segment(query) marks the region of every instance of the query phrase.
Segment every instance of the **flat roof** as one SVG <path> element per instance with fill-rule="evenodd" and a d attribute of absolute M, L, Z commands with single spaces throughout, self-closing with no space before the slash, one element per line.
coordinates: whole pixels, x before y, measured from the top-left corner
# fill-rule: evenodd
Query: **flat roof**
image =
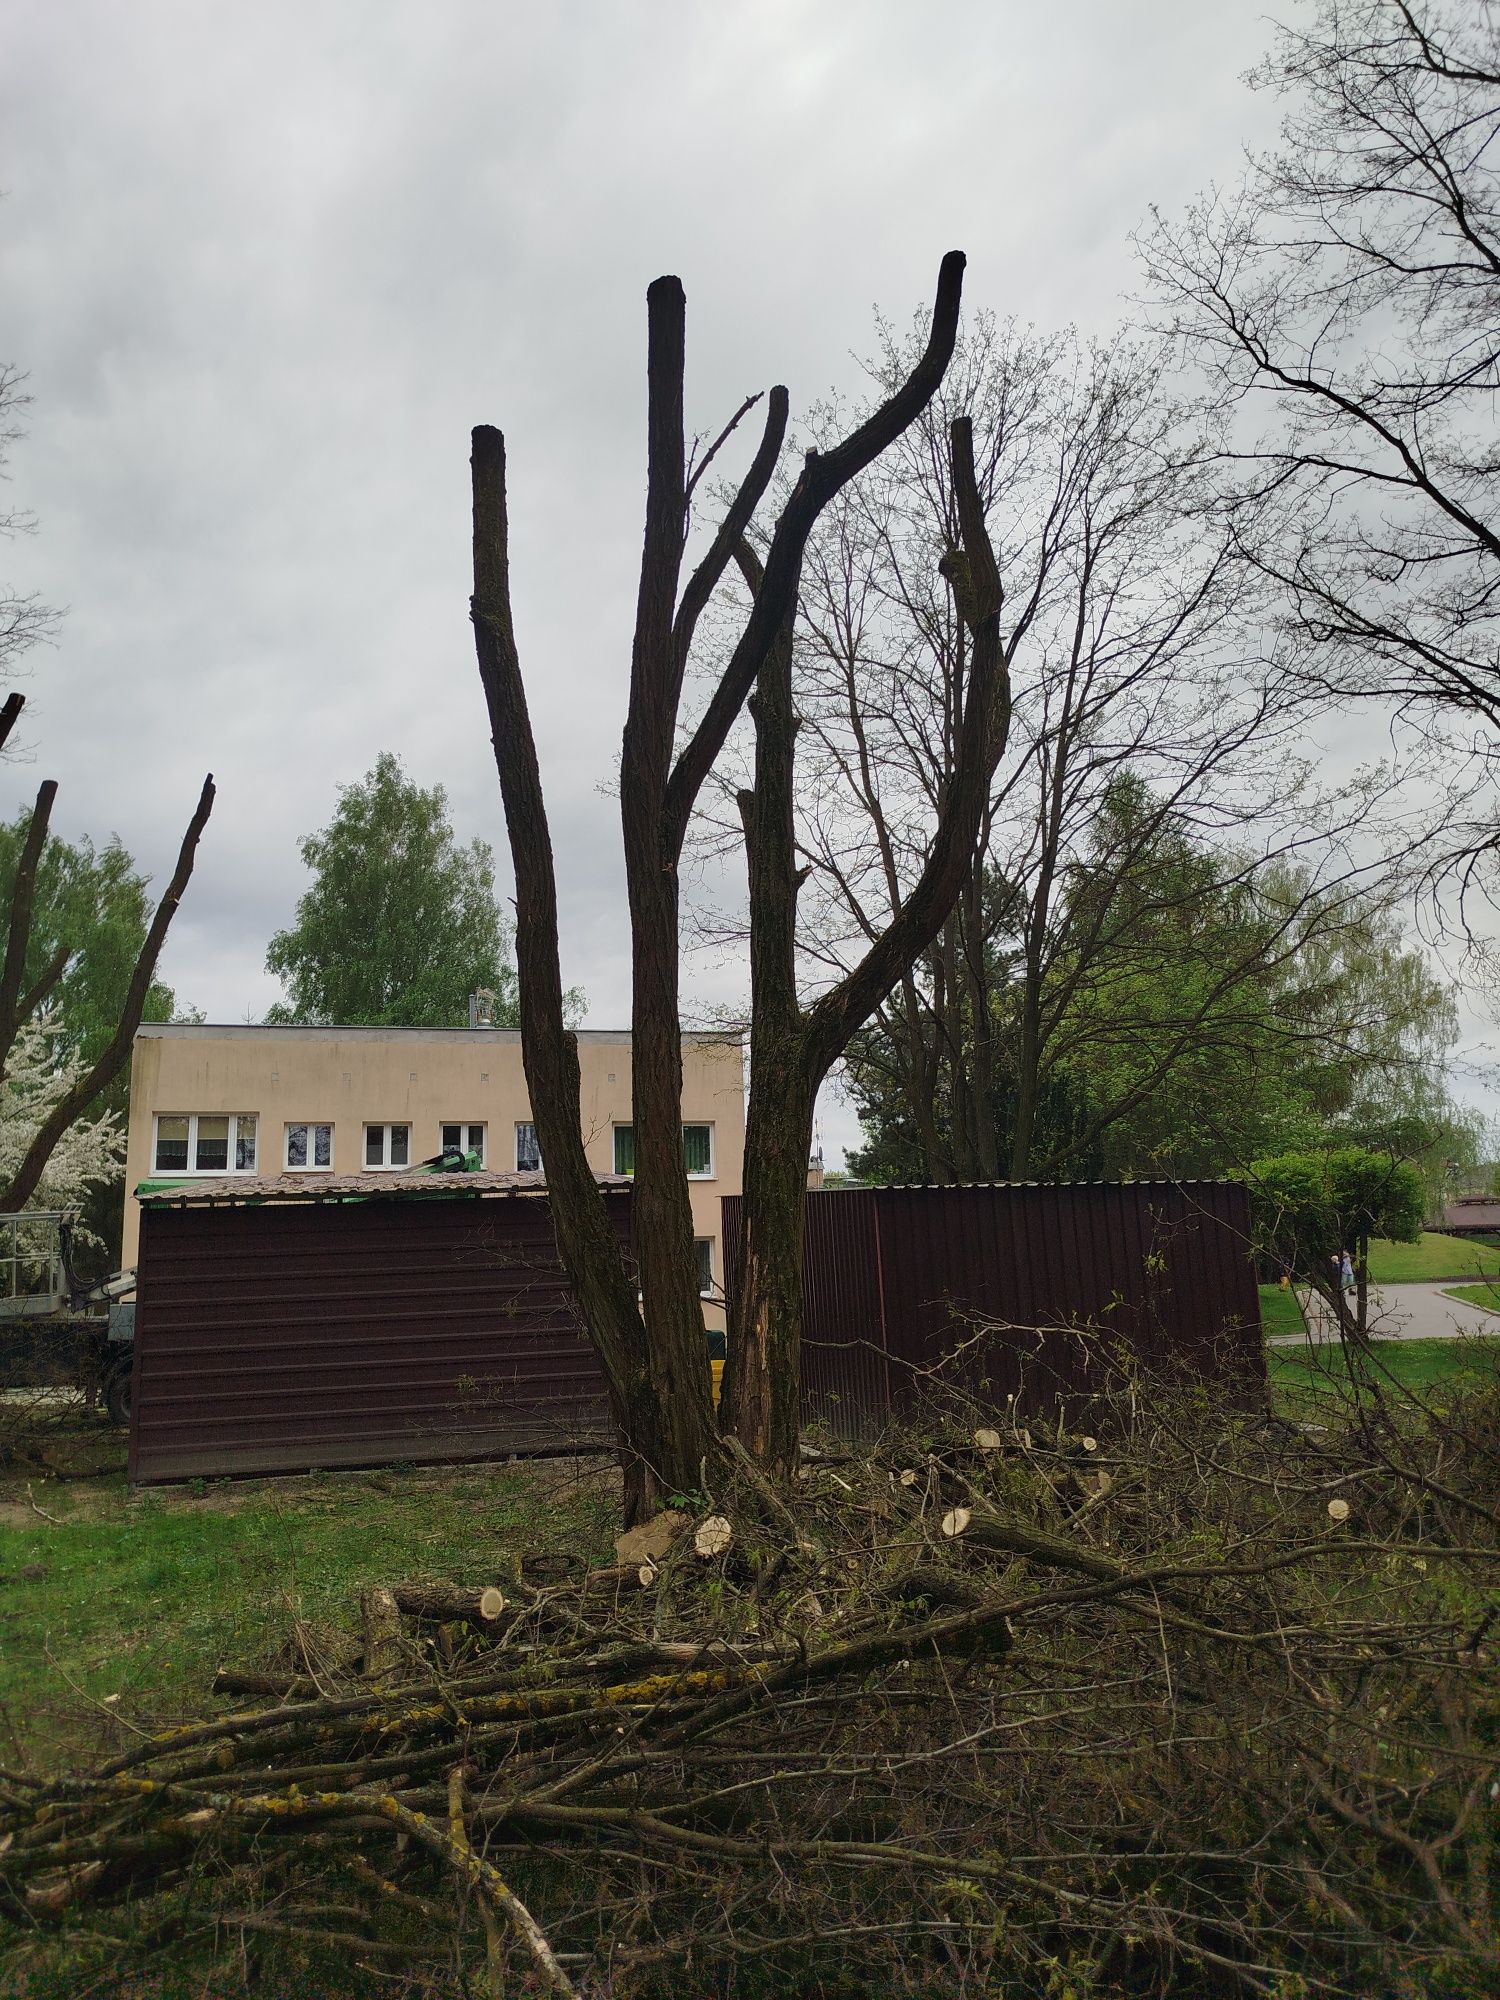
<path fill-rule="evenodd" d="M 215 1023 L 142 1023 L 135 1038 L 194 1039 L 221 1039 L 302 1036 L 331 1036 L 380 1040 L 417 1037 L 427 1040 L 521 1045 L 520 1030 L 491 1027 L 451 1028 L 408 1026 L 266 1023 L 213 1024 Z M 702 1030 L 682 1030 L 684 1042 L 741 1044 L 745 1038 L 742 1029 Z M 630 1045 L 632 1035 L 629 1029 L 573 1029 L 579 1041 Z"/>
<path fill-rule="evenodd" d="M 133 1193 L 142 1204 L 153 1208 L 274 1203 L 316 1204 L 378 1199 L 458 1198 L 537 1196 L 546 1194 L 546 1180 L 543 1172 L 369 1172 L 334 1174 L 315 1171 L 263 1177 L 241 1174 L 220 1177 L 152 1178 L 138 1183 Z M 628 1190 L 633 1184 L 629 1175 L 595 1174 L 595 1181 L 605 1190 Z"/>

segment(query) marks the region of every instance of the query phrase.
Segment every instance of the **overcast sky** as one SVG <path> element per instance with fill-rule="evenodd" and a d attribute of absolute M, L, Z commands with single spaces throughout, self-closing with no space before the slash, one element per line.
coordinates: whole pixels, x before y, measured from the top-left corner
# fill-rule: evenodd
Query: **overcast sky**
<path fill-rule="evenodd" d="M 13 455 L 10 501 L 38 514 L 38 536 L 0 549 L 8 580 L 68 608 L 56 648 L 31 655 L 29 738 L 36 764 L 0 768 L 7 812 L 47 773 L 60 779 L 59 831 L 119 837 L 161 882 L 206 769 L 220 793 L 165 969 L 181 995 L 218 1020 L 257 1019 L 276 994 L 263 953 L 305 883 L 295 839 L 328 819 L 336 791 L 393 748 L 420 782 L 447 785 L 460 832 L 489 837 L 510 872 L 468 621 L 468 429 L 489 420 L 507 433 L 516 615 L 558 853 L 566 979 L 584 986 L 597 1028 L 628 1019 L 628 960 L 612 771 L 618 751 L 643 506 L 644 287 L 659 272 L 678 272 L 689 295 L 689 427 L 712 433 L 747 391 L 784 380 L 796 411 L 856 374 L 876 306 L 901 319 L 928 296 L 944 249 L 968 252 L 967 302 L 1044 325 L 1112 326 L 1134 278 L 1128 236 L 1153 202 L 1174 209 L 1270 133 L 1275 110 L 1240 81 L 1270 37 L 1264 8 L 1247 0 L 927 0 L 772 0 L 710 5 L 651 0 L 522 7 L 505 0 L 267 0 L 231 7 L 172 0 L 10 0 L 0 32 L 0 353 L 30 371 L 30 435 Z M 689 981 L 705 1002 L 742 998 L 743 974 L 729 966 Z M 848 1113 L 829 1108 L 830 1152 L 849 1131 Z"/>

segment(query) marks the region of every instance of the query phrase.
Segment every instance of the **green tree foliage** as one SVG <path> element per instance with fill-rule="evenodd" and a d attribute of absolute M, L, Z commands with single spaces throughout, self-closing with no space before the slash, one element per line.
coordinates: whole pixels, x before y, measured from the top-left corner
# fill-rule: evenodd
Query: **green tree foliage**
<path fill-rule="evenodd" d="M 1352 880 L 1326 885 L 1286 859 L 1266 864 L 1213 846 L 1184 820 L 1152 809 L 1138 782 L 1127 774 L 1112 785 L 1081 854 L 1066 870 L 1056 949 L 1041 1000 L 1050 1026 L 1037 1082 L 1036 1169 L 1041 1176 L 1212 1175 L 1236 1170 L 1253 1157 L 1342 1141 L 1420 1160 L 1439 1180 L 1461 1129 L 1443 1081 L 1443 1057 L 1456 1032 L 1452 998 L 1419 953 L 1408 948 L 1388 901 Z M 849 1162 L 854 1171 L 875 1179 L 923 1178 L 921 1149 L 905 1092 L 893 1081 L 910 1067 L 887 1053 L 877 1028 L 864 1036 L 848 1073 L 870 1143 Z M 996 1060 L 994 1118 L 1004 1141 L 1017 1098 L 1022 967 L 1004 928 L 1005 897 L 988 897 L 998 919 L 989 949 Z"/>
<path fill-rule="evenodd" d="M 1421 1175 L 1412 1164 L 1358 1147 L 1346 1147 L 1322 1154 L 1295 1152 L 1256 1162 L 1248 1172 L 1257 1255 L 1266 1263 L 1333 1296 L 1331 1261 L 1343 1252 L 1353 1252 L 1358 1272 L 1358 1325 L 1363 1328 L 1366 1317 L 1366 1275 L 1369 1241 L 1375 1237 L 1412 1243 L 1419 1239 L 1425 1208 L 1425 1190 Z"/>
<path fill-rule="evenodd" d="M 1285 860 L 1259 865 L 1241 855 L 1221 854 L 1170 820 L 1155 830 L 1127 875 L 1111 879 L 1108 910 L 1091 912 L 1093 863 L 1130 845 L 1142 802 L 1128 779 L 1114 787 L 1069 889 L 1068 923 L 1094 942 L 1058 1039 L 1060 1064 L 1097 1135 L 1097 1159 L 1103 1172 L 1219 1173 L 1274 1149 L 1323 1145 L 1331 1134 L 1400 1154 L 1441 1147 L 1453 1113 L 1442 1080 L 1442 1061 L 1457 1031 L 1452 995 L 1406 941 L 1388 900 L 1351 879 L 1321 887 L 1309 871 Z"/>
<path fill-rule="evenodd" d="M 342 789 L 330 824 L 300 840 L 299 851 L 316 878 L 298 903 L 294 925 L 273 935 L 267 953 L 267 968 L 282 979 L 289 998 L 269 1012 L 270 1021 L 447 1027 L 467 1025 L 469 994 L 483 988 L 496 994 L 495 1024 L 516 1025 L 515 975 L 508 959 L 506 927 L 495 894 L 493 854 L 486 842 L 456 843 L 442 786 L 425 790 L 406 778 L 397 757 L 385 752 L 362 780 Z"/>
<path fill-rule="evenodd" d="M 81 1056 L 85 1066 L 97 1059 L 112 1038 L 153 911 L 147 882 L 117 837 L 98 850 L 86 837 L 71 844 L 54 835 L 47 840 L 38 868 L 33 919 L 23 984 L 32 985 L 64 944 L 72 952 L 67 970 L 42 1009 L 40 1021 L 52 1031 L 53 1047 L 61 1054 Z M 29 809 L 0 826 L 0 906 L 8 909 L 13 898 L 17 865 L 30 821 Z M 175 1001 L 172 989 L 158 980 L 150 990 L 142 1018 L 161 1022 L 173 1018 Z M 122 1109 L 129 1085 L 122 1077 L 107 1095 L 110 1109 Z"/>

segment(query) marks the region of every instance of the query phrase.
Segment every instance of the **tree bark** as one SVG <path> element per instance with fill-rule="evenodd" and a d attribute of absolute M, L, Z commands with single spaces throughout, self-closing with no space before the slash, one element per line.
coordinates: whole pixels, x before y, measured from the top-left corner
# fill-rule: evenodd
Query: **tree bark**
<path fill-rule="evenodd" d="M 52 806 L 58 789 L 56 781 L 48 779 L 40 786 L 17 866 L 4 961 L 0 973 L 0 1078 L 3 1074 L 17 1033 L 25 1017 L 22 999 L 22 985 L 32 925 L 36 875 L 47 834 Z"/>
<path fill-rule="evenodd" d="M 960 935 L 972 1041 L 973 1153 L 977 1177 L 988 1184 L 999 1177 L 998 1144 L 994 1111 L 994 1038 L 990 1007 L 987 942 L 984 918 L 984 856 L 988 847 L 988 827 L 984 824 L 977 839 L 969 876 L 961 901 Z"/>
<path fill-rule="evenodd" d="M 716 1454 L 709 1359 L 693 1252 L 694 1229 L 681 1138 L 682 1057 L 679 1006 L 679 909 L 677 863 L 664 823 L 665 794 L 671 768 L 679 690 L 678 636 L 675 621 L 687 506 L 683 411 L 685 298 L 677 278 L 658 279 L 648 290 L 648 495 L 628 707 L 621 761 L 621 818 L 632 941 L 632 1107 L 634 1147 L 633 1232 L 653 1389 L 662 1413 L 665 1451 L 681 1489 L 701 1486 L 703 1462 Z"/>
<path fill-rule="evenodd" d="M 720 1407 L 720 1424 L 774 1475 L 789 1476 L 795 1459 L 800 1399 L 801 1260 L 815 1085 L 810 1085 L 796 984 L 795 926 L 798 884 L 794 834 L 794 753 L 797 724 L 791 691 L 795 594 L 758 680 L 752 708 L 756 743 L 754 791 L 740 798 L 748 854 L 751 967 L 751 1089 L 747 1118 L 738 1283 L 734 1290 Z M 765 579 L 747 546 L 740 561 L 752 590 L 758 591 Z"/>
<path fill-rule="evenodd" d="M 4 748 L 25 705 L 25 696 L 14 690 L 6 698 L 0 709 L 0 749 Z"/>
<path fill-rule="evenodd" d="M 505 1608 L 505 1597 L 497 1586 L 473 1587 L 440 1583 L 424 1584 L 398 1583 L 389 1587 L 388 1593 L 401 1613 L 427 1622 L 463 1622 L 482 1630 L 491 1630 Z"/>
<path fill-rule="evenodd" d="M 850 973 L 803 1011 L 796 983 L 796 900 L 800 881 L 795 862 L 793 799 L 796 722 L 791 682 L 795 579 L 778 636 L 757 681 L 755 791 L 741 802 L 749 854 L 752 992 L 751 1099 L 747 1124 L 740 1267 L 734 1294 L 721 1421 L 774 1477 L 790 1478 L 797 1456 L 806 1156 L 817 1089 L 849 1041 L 939 933 L 964 885 L 1009 724 L 1008 661 L 1000 642 L 1001 586 L 976 484 L 971 424 L 964 418 L 952 424 L 950 451 L 964 544 L 945 564 L 974 644 L 953 768 L 926 865 L 911 893 Z M 760 602 L 770 582 L 746 551 L 741 562 Z"/>
<path fill-rule="evenodd" d="M 536 751 L 515 642 L 509 592 L 504 439 L 499 431 L 485 425 L 474 429 L 472 455 L 474 592 L 471 609 L 516 880 L 516 944 L 523 1064 L 547 1180 L 549 1201 L 558 1248 L 588 1334 L 603 1368 L 621 1448 L 626 1526 L 650 1514 L 679 1469 L 668 1462 L 661 1412 L 648 1363 L 645 1330 L 614 1230 L 584 1149 L 577 1041 L 565 1026 L 559 952 L 555 867 Z"/>

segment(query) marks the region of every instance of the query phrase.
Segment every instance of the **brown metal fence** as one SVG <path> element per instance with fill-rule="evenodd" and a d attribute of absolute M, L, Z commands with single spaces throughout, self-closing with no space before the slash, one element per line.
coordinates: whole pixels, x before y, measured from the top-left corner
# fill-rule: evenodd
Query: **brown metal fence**
<path fill-rule="evenodd" d="M 547 1200 L 531 1195 L 490 1198 L 362 1199 L 296 1204 L 143 1206 L 130 1456 L 132 1481 L 458 1459 L 612 1442 L 604 1383 L 559 1264 Z M 607 1195 L 622 1238 L 628 1241 L 629 1195 Z"/>
<path fill-rule="evenodd" d="M 810 1192 L 807 1202 L 803 1387 L 804 1413 L 846 1435 L 867 1434 L 947 1385 L 994 1407 L 1034 1411 L 1099 1392 L 1128 1357 L 1153 1372 L 1214 1381 L 1238 1397 L 1261 1397 L 1265 1379 L 1258 1295 L 1249 1253 L 1250 1211 L 1244 1185 L 1230 1182 L 905 1187 Z M 731 1289 L 739 1268 L 740 1202 L 724 1201 L 726 1270 Z"/>
<path fill-rule="evenodd" d="M 605 1385 L 559 1264 L 546 1197 L 492 1181 L 485 1192 L 407 1198 L 329 1182 L 325 1199 L 249 1201 L 187 1193 L 143 1203 L 130 1460 L 132 1481 L 463 1459 L 612 1443 Z M 1265 1379 L 1245 1188 L 1235 1182 L 821 1190 L 807 1197 L 804 1411 L 849 1435 L 873 1431 L 946 1384 L 998 1407 L 1033 1409 L 1100 1389 L 1122 1351 L 1153 1368 L 1215 1381 L 1234 1394 L 1263 1395 Z M 724 1201 L 726 1271 L 732 1288 L 739 1257 L 740 1201 Z M 615 1188 L 606 1194 L 625 1246 L 629 1242 L 629 1192 Z"/>

